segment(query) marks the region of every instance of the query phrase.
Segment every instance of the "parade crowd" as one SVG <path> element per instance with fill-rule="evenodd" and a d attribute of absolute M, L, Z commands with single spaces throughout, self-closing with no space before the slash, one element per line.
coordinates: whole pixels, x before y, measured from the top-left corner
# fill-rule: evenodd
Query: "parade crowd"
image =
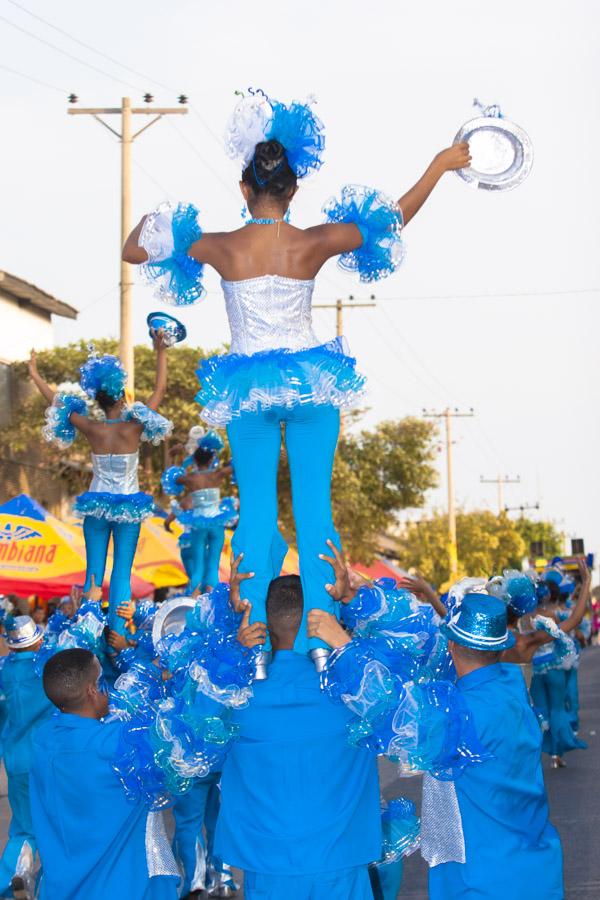
<path fill-rule="evenodd" d="M 245 223 L 231 232 L 205 232 L 192 203 L 164 204 L 141 220 L 122 249 L 125 261 L 140 266 L 161 301 L 187 307 L 202 299 L 204 265 L 220 273 L 231 332 L 229 352 L 200 360 L 198 406 L 208 430 L 194 426 L 173 452 L 160 484 L 171 501 L 164 527 L 181 524 L 179 546 L 188 581 L 183 593 L 162 603 L 131 600 L 130 578 L 142 521 L 154 512 L 156 499 L 140 490 L 138 475 L 141 442 L 161 443 L 174 427 L 159 411 L 166 392 L 169 347 L 186 333 L 174 317 L 154 313 L 149 324 L 156 354 L 156 381 L 146 404 L 127 397 L 127 374 L 117 358 L 90 350 L 75 386 L 58 390 L 45 381 L 32 352 L 30 378 L 49 404 L 42 433 L 66 452 L 79 434 L 90 445 L 92 481 L 73 506 L 83 523 L 87 569 L 83 589 L 62 600 L 44 625 L 40 611 L 22 615 L 6 597 L 0 605 L 7 652 L 0 673 L 3 753 L 12 818 L 0 866 L 0 896 L 49 900 L 167 900 L 198 895 L 230 896 L 238 889 L 233 870 L 242 870 L 246 900 L 393 900 L 402 894 L 402 859 L 418 849 L 428 864 L 431 900 L 560 900 L 564 896 L 560 837 L 550 822 L 541 764 L 543 751 L 562 769 L 566 752 L 585 747 L 578 732 L 577 664 L 589 637 L 590 568 L 583 559 L 572 574 L 558 557 L 538 572 L 506 571 L 462 579 L 441 595 L 418 574 L 368 582 L 347 565 L 331 512 L 331 478 L 342 410 L 360 404 L 365 384 L 343 338 L 320 344 L 312 329 L 311 306 L 316 275 L 329 258 L 367 282 L 392 274 L 403 260 L 401 233 L 447 172 L 469 166 L 469 146 L 459 142 L 437 154 L 415 185 L 396 201 L 369 187 L 348 184 L 324 207 L 325 223 L 303 230 L 289 224 L 289 208 L 301 179 L 321 166 L 325 132 L 310 103 L 284 104 L 254 90 L 237 104 L 227 130 L 227 153 L 241 164 Z M 277 476 L 282 439 L 289 459 L 300 575 L 280 575 L 287 547 L 278 527 Z M 421 810 L 401 796 L 381 806 L 377 760 L 385 755 L 403 775 L 424 774 Z M 218 582 L 225 527 L 234 528 L 230 583 Z M 109 542 L 113 544 L 113 564 L 107 599 L 102 597 Z M 237 496 L 222 497 L 223 484 L 234 478 Z M 218 430 L 226 431 L 232 459 L 221 463 L 225 442 Z M 164 815 L 172 809 L 172 834 Z"/>

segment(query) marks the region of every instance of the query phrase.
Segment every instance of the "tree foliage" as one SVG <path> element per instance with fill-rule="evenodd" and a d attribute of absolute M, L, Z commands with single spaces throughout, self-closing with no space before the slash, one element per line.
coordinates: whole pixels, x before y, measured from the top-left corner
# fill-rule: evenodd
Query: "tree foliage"
<path fill-rule="evenodd" d="M 525 544 L 526 553 L 529 553 L 531 542 L 540 541 L 543 543 L 543 552 L 546 557 L 552 557 L 563 554 L 564 535 L 558 531 L 552 522 L 544 521 L 534 521 L 525 517 L 520 517 L 514 523 Z"/>
<path fill-rule="evenodd" d="M 496 515 L 488 511 L 459 512 L 456 519 L 459 568 L 459 576 L 489 576 L 501 573 L 504 568 L 520 568 L 525 551 L 525 544 L 516 526 L 505 513 Z M 399 553 L 401 565 L 407 568 L 414 567 L 420 570 L 429 581 L 438 586 L 446 585 L 450 576 L 448 558 L 448 516 L 437 512 L 432 518 L 416 523 L 409 523 L 399 541 L 400 548 Z"/>
<path fill-rule="evenodd" d="M 395 524 L 395 516 L 402 508 L 422 506 L 426 491 L 436 484 L 437 474 L 433 464 L 435 425 L 417 419 L 407 418 L 402 420 L 381 422 L 374 429 L 345 434 L 340 440 L 332 478 L 332 498 L 335 523 L 350 558 L 368 563 L 376 550 L 378 536 Z M 89 482 L 89 451 L 85 439 L 79 436 L 67 452 L 43 441 L 40 434 L 46 403 L 36 391 L 30 391 L 14 412 L 12 424 L 0 434 L 0 449 L 5 455 L 25 459 L 33 448 L 40 448 L 37 457 L 42 464 L 59 468 L 68 493 L 73 495 L 85 489 Z M 168 350 L 168 390 L 160 412 L 174 422 L 173 441 L 184 441 L 191 425 L 199 423 L 199 408 L 193 400 L 199 386 L 194 372 L 199 359 L 209 355 L 198 348 L 176 347 Z M 37 354 L 40 374 L 52 385 L 78 380 L 79 367 L 87 357 L 87 341 L 82 341 Z M 160 475 L 167 462 L 164 447 L 152 447 L 142 444 L 141 487 L 159 497 Z M 155 355 L 150 346 L 135 346 L 136 399 L 143 400 L 151 394 L 154 378 Z M 281 526 L 289 542 L 295 541 L 288 465 L 283 449 L 279 475 L 279 507 Z M 110 340 L 97 340 L 94 345 L 100 353 L 117 353 L 117 343 Z M 13 371 L 20 383 L 28 380 L 26 364 L 13 365 Z"/>

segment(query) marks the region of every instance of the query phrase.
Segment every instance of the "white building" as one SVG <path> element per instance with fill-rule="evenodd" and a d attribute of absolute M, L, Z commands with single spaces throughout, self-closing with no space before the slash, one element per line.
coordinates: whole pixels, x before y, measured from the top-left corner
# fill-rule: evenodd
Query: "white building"
<path fill-rule="evenodd" d="M 52 314 L 74 319 L 77 315 L 77 311 L 69 305 L 59 300 L 37 287 L 15 276 L 0 270 L 0 365 L 26 359 L 32 347 L 39 350 L 50 349 L 53 345 Z"/>

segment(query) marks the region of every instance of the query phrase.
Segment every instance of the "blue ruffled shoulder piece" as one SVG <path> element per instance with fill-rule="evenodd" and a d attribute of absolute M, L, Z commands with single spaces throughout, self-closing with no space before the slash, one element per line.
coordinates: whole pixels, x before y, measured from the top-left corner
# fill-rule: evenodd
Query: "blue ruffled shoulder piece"
<path fill-rule="evenodd" d="M 350 272 L 357 272 L 362 282 L 372 282 L 388 276 L 398 269 L 404 258 L 404 247 L 400 236 L 403 224 L 402 213 L 397 203 L 377 190 L 359 185 L 347 185 L 342 188 L 340 201 L 332 197 L 323 208 L 328 223 L 349 223 L 357 225 L 362 237 L 362 243 L 359 248 L 343 253 L 340 257 L 338 263 L 341 268 Z"/>
<path fill-rule="evenodd" d="M 324 125 L 315 114 L 309 104 L 303 104 L 295 101 L 288 105 L 277 101 L 269 101 L 272 109 L 272 117 L 265 137 L 266 141 L 273 139 L 279 141 L 285 149 L 288 163 L 299 179 L 312 172 L 318 170 L 323 163 L 322 156 L 325 146 Z"/>
<path fill-rule="evenodd" d="M 185 491 L 185 485 L 177 481 L 185 475 L 185 469 L 181 466 L 170 466 L 161 474 L 161 487 L 164 494 L 171 496 L 181 496 Z M 183 511 L 177 513 L 178 519 L 183 515 Z"/>
<path fill-rule="evenodd" d="M 157 299 L 169 304 L 180 306 L 192 305 L 202 300 L 206 293 L 202 283 L 204 266 L 188 254 L 191 245 L 202 238 L 202 230 L 198 222 L 198 210 L 193 204 L 179 203 L 175 206 L 165 203 L 147 216 L 139 238 L 139 245 L 145 249 L 148 255 L 148 261 L 141 266 L 141 272 L 146 281 L 154 286 Z"/>
<path fill-rule="evenodd" d="M 171 434 L 173 429 L 173 423 L 166 418 L 137 400 L 124 412 L 123 419 L 126 421 L 135 421 L 141 424 L 143 428 L 141 439 L 156 445 L 160 444 L 163 440 Z"/>
<path fill-rule="evenodd" d="M 420 846 L 420 819 L 417 815 L 415 804 L 407 798 L 399 797 L 383 804 L 381 818 L 383 842 L 382 847 L 382 856 L 379 866 L 395 862 L 413 853 Z"/>
<path fill-rule="evenodd" d="M 46 441 L 55 443 L 62 449 L 66 449 L 72 445 L 76 436 L 76 427 L 70 422 L 70 417 L 73 412 L 87 417 L 88 413 L 87 405 L 84 399 L 73 394 L 57 393 L 54 397 L 52 405 L 45 410 L 46 423 L 41 430 Z"/>
<path fill-rule="evenodd" d="M 544 631 L 553 638 L 553 641 L 541 646 L 534 654 L 532 661 L 534 672 L 538 674 L 542 674 L 552 669 L 561 669 L 568 670 L 577 664 L 578 657 L 574 641 L 569 634 L 559 628 L 555 621 L 549 617 L 538 615 L 532 621 L 536 630 Z"/>

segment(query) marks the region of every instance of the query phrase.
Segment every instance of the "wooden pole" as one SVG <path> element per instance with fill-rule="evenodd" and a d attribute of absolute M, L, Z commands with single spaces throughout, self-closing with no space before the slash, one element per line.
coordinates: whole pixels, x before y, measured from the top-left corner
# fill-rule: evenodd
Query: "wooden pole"
<path fill-rule="evenodd" d="M 128 373 L 127 388 L 132 400 L 134 395 L 135 380 L 131 301 L 131 290 L 132 286 L 130 265 L 121 258 L 120 265 L 120 321 L 119 354 L 122 363 Z M 125 96 L 122 100 L 121 115 L 121 247 L 123 246 L 131 230 L 131 160 L 132 132 L 131 99 Z"/>

